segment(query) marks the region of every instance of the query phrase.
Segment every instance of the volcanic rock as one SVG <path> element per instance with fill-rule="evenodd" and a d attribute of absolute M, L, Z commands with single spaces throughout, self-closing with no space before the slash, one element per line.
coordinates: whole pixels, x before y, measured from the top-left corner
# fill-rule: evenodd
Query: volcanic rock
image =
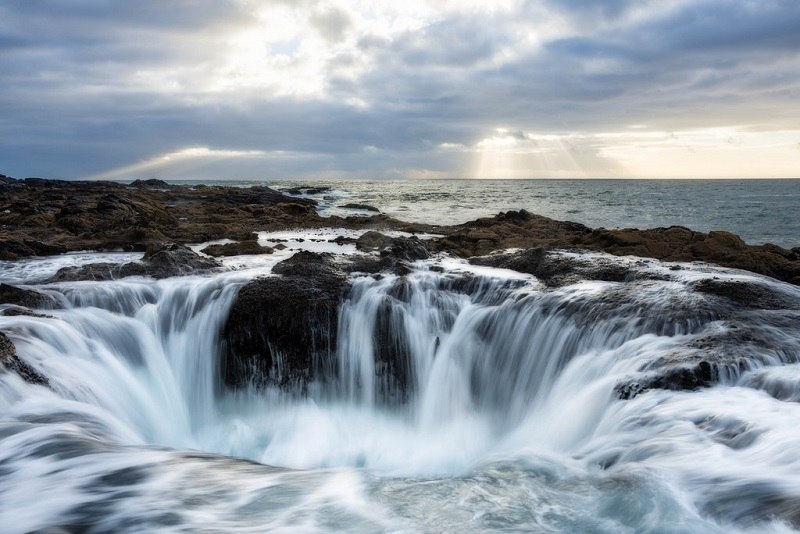
<path fill-rule="evenodd" d="M 522 273 L 531 274 L 547 285 L 555 287 L 577 282 L 581 280 L 594 280 L 618 282 L 628 281 L 640 275 L 623 264 L 607 258 L 594 258 L 590 260 L 584 260 L 577 258 L 569 258 L 549 252 L 542 246 L 524 250 L 501 253 L 469 258 L 470 264 L 514 270 Z"/>
<path fill-rule="evenodd" d="M 334 358 L 336 349 L 339 305 L 350 287 L 347 277 L 330 255 L 302 251 L 275 266 L 273 272 L 280 275 L 257 279 L 242 287 L 231 310 L 223 331 L 222 379 L 225 385 L 232 388 L 244 387 L 250 384 L 260 387 L 267 385 L 278 385 L 288 389 L 301 390 L 315 377 L 329 375 L 335 367 Z"/>
<path fill-rule="evenodd" d="M 94 281 L 110 280 L 134 276 L 149 276 L 157 279 L 208 272 L 221 266 L 216 260 L 202 256 L 185 246 L 172 243 L 153 246 L 146 251 L 141 261 L 119 264 L 104 262 L 94 263 L 86 265 L 65 267 L 59 270 L 49 281 L 55 282 L 93 280 Z"/>
<path fill-rule="evenodd" d="M 272 254 L 274 252 L 273 248 L 261 246 L 256 239 L 232 243 L 211 245 L 201 250 L 201 252 L 210 256 L 217 257 L 244 255 Z"/>
<path fill-rule="evenodd" d="M 9 304 L 23 307 L 36 309 L 40 308 L 53 309 L 59 307 L 58 302 L 52 296 L 30 289 L 21 288 L 9 285 L 4 283 L 0 283 L 0 304 Z"/>

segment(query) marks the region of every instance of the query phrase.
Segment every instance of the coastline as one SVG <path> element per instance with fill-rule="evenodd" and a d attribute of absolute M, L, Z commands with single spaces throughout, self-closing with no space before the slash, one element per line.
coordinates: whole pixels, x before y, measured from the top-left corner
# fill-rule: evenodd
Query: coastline
<path fill-rule="evenodd" d="M 7 261 L 79 251 L 144 251 L 170 243 L 185 245 L 225 239 L 246 244 L 252 242 L 254 232 L 327 227 L 440 235 L 425 240 L 425 247 L 432 252 L 445 252 L 460 258 L 481 256 L 511 248 L 524 249 L 535 248 L 597 251 L 619 256 L 636 256 L 674 262 L 700 261 L 761 274 L 800 286 L 800 248 L 787 249 L 773 244 L 749 245 L 736 235 L 725 231 L 699 232 L 680 226 L 649 229 L 619 229 L 591 228 L 579 223 L 555 220 L 524 211 L 509 211 L 457 225 L 445 226 L 406 222 L 372 211 L 371 206 L 355 206 L 358 215 L 321 217 L 315 209 L 316 201 L 287 195 L 265 186 L 175 185 L 158 180 L 136 181 L 128 185 L 115 182 L 53 180 L 34 178 L 19 180 L 0 175 L 0 260 Z"/>

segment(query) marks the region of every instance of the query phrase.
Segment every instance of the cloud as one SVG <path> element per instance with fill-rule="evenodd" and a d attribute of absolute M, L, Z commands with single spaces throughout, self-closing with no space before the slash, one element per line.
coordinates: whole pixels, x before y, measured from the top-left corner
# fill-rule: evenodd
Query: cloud
<path fill-rule="evenodd" d="M 716 162 L 719 175 L 732 173 L 724 147 L 736 146 L 761 162 L 763 175 L 795 174 L 800 84 L 800 4 L 781 0 L 561 1 L 438 2 L 410 0 L 400 3 L 354 3 L 337 0 L 260 2 L 246 0 L 118 3 L 105 0 L 70 2 L 4 2 L 0 13 L 0 172 L 23 176 L 33 174 L 57 177 L 112 175 L 120 168 L 202 178 L 334 176 L 472 176 L 482 156 L 486 173 L 573 174 L 588 177 L 645 172 L 628 139 L 633 124 L 650 133 L 726 130 L 739 145 L 714 136 L 682 136 L 683 141 Z M 714 165 L 681 154 L 675 165 L 685 174 L 714 175 Z M 218 147 L 173 164 L 139 168 L 143 162 L 157 163 L 166 154 L 177 154 L 188 147 Z M 507 142 L 516 150 L 515 163 L 499 159 L 510 154 L 498 147 Z M 659 155 L 679 154 L 662 146 Z M 755 156 L 761 149 L 770 159 Z"/>

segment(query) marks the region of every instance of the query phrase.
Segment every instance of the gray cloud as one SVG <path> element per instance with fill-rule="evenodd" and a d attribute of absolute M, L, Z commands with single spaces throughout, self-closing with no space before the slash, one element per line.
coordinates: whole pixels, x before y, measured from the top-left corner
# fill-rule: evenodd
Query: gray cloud
<path fill-rule="evenodd" d="M 743 1 L 723 0 L 647 4 L 626 1 L 525 3 L 518 11 L 486 13 L 442 12 L 421 24 L 390 35 L 360 24 L 355 14 L 316 2 L 283 4 L 300 11 L 322 40 L 319 91 L 307 95 L 273 94 L 261 87 L 219 88 L 202 83 L 211 75 L 224 82 L 240 74 L 226 64 L 230 33 L 257 20 L 251 5 L 241 1 L 187 2 L 38 1 L 4 3 L 0 14 L 0 172 L 22 176 L 80 177 L 122 167 L 188 147 L 291 153 L 293 157 L 228 159 L 189 170 L 209 178 L 275 176 L 346 174 L 393 177 L 409 168 L 455 174 L 467 172 L 462 154 L 437 150 L 441 144 L 474 146 L 500 126 L 509 128 L 511 137 L 523 143 L 530 132 L 592 134 L 642 124 L 663 130 L 738 126 L 749 131 L 795 130 L 800 114 L 796 103 L 800 87 L 800 4 L 786 0 Z M 310 58 L 291 57 L 302 77 Z M 585 164 L 601 165 L 594 155 Z M 293 81 L 276 75 L 280 84 Z"/>

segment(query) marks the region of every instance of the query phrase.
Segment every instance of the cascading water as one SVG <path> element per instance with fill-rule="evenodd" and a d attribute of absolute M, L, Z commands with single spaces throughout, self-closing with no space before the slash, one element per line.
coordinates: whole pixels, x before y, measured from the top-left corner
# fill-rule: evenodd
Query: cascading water
<path fill-rule="evenodd" d="M 404 277 L 355 277 L 348 299 L 342 302 L 334 360 L 304 395 L 274 387 L 227 390 L 219 380 L 220 331 L 245 276 L 242 272 L 154 281 L 85 282 L 38 287 L 56 297 L 63 308 L 0 317 L 0 329 L 14 341 L 19 357 L 47 378 L 50 385 L 32 385 L 9 371 L 0 375 L 0 523 L 11 533 L 61 526 L 68 531 L 322 530 L 349 531 L 652 531 L 717 532 L 749 528 L 789 530 L 800 501 L 800 438 L 792 431 L 800 413 L 796 362 L 800 361 L 799 309 L 721 312 L 719 301 L 691 290 L 687 279 L 706 276 L 687 269 L 685 278 L 637 283 L 580 282 L 548 290 L 532 277 L 507 271 L 449 263 L 430 271 L 428 261 Z M 675 391 L 659 383 L 623 401 L 618 386 L 657 373 L 661 363 L 692 354 L 708 340 L 746 326 L 781 343 L 719 379 L 720 385 L 698 391 Z M 798 302 L 797 288 L 735 273 L 730 276 L 768 286 Z"/>

